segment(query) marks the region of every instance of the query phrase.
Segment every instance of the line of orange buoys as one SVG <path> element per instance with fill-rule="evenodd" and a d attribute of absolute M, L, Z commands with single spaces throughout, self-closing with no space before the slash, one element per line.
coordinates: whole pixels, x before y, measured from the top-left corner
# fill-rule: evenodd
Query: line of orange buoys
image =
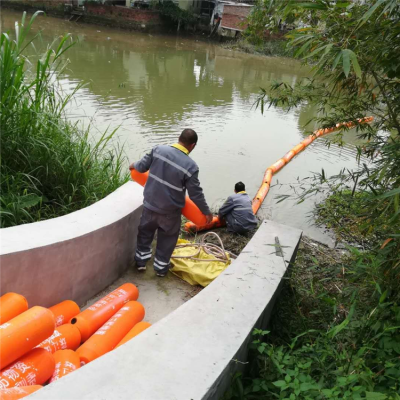
<path fill-rule="evenodd" d="M 38 390 L 43 386 L 57 380 L 130 340 L 151 326 L 146 322 L 142 322 L 145 315 L 144 307 L 137 301 L 139 294 L 137 287 L 130 283 L 126 283 L 81 312 L 75 301 L 67 300 L 49 308 L 35 306 L 29 309 L 25 297 L 16 293 L 7 293 L 0 298 L 0 399 L 14 400 L 22 398 Z"/>
<path fill-rule="evenodd" d="M 270 166 L 267 169 L 264 175 L 262 183 L 252 202 L 252 208 L 255 215 L 257 213 L 269 191 L 273 176 L 279 171 L 299 153 L 312 143 L 317 138 L 339 130 L 344 127 L 352 128 L 359 124 L 369 123 L 373 121 L 373 117 L 367 117 L 360 119 L 356 122 L 349 122 L 339 123 L 330 128 L 320 129 L 311 134 L 300 143 L 294 147 L 280 159 Z M 193 222 L 187 222 L 183 228 L 188 232 L 193 232 L 217 228 L 220 227 L 225 226 L 225 221 L 216 216 L 210 224 L 199 224 L 192 219 L 193 218 L 186 217 Z M 201 213 L 199 209 L 197 209 L 196 215 Z"/>

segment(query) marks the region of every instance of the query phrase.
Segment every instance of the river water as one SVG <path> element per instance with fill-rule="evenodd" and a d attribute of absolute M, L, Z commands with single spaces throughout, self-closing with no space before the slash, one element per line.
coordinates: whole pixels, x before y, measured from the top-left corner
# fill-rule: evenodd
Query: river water
<path fill-rule="evenodd" d="M 182 129 L 189 127 L 195 129 L 199 135 L 199 144 L 191 155 L 199 165 L 201 182 L 210 206 L 216 209 L 233 190 L 235 182 L 243 181 L 250 196 L 254 196 L 261 183 L 265 169 L 303 139 L 316 125 L 304 126 L 317 112 L 309 107 L 298 108 L 287 113 L 279 108 L 268 108 L 263 115 L 253 106 L 262 87 L 267 88 L 272 81 L 284 81 L 292 84 L 310 73 L 293 60 L 282 58 L 268 58 L 231 51 L 206 42 L 177 36 L 151 35 L 70 22 L 50 17 L 40 17 L 35 21 L 34 29 L 42 29 L 43 42 L 47 43 L 57 36 L 69 32 L 78 43 L 68 51 L 69 66 L 61 78 L 63 87 L 68 91 L 85 81 L 87 85 L 79 90 L 69 110 L 70 117 L 92 127 L 93 134 L 98 135 L 105 130 L 119 127 L 114 145 L 123 145 L 129 162 L 135 161 L 156 145 L 174 143 Z M 309 200 L 297 205 L 292 201 L 277 202 L 276 195 L 291 193 L 290 184 L 307 177 L 323 168 L 327 175 L 337 174 L 342 168 L 355 168 L 355 132 L 350 131 L 345 134 L 346 145 L 341 148 L 334 144 L 327 148 L 324 138 L 317 140 L 273 177 L 273 184 L 280 182 L 271 189 L 259 213 L 262 217 L 303 229 L 311 237 L 326 242 L 331 240 L 328 234 L 314 226 L 309 214 L 316 200 Z M 12 29 L 15 20 L 19 20 L 22 14 L 2 9 L 2 29 Z"/>

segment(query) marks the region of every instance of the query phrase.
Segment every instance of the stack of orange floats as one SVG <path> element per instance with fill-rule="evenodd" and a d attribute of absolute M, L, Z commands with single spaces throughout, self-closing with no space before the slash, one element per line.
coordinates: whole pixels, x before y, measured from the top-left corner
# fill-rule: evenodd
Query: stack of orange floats
<path fill-rule="evenodd" d="M 27 300 L 21 295 L 9 292 L 0 298 L 0 399 L 20 399 L 38 390 L 44 385 L 55 381 L 121 345 L 149 327 L 150 323 L 142 322 L 145 314 L 144 307 L 138 302 L 139 292 L 135 285 L 126 283 L 81 312 L 79 306 L 69 299 L 49 308 L 35 306 L 29 309 Z"/>

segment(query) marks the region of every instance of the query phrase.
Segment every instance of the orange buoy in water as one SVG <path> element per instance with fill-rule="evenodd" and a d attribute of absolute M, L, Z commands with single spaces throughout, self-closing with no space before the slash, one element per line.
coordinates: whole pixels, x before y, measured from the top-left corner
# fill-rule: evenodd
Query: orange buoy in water
<path fill-rule="evenodd" d="M 67 323 L 75 316 L 80 313 L 80 309 L 78 305 L 74 301 L 66 300 L 53 306 L 48 309 L 53 313 L 55 317 L 56 327 Z"/>
<path fill-rule="evenodd" d="M 119 347 L 120 346 L 133 338 L 142 332 L 150 327 L 151 325 L 150 323 L 142 321 L 142 322 L 137 323 L 128 333 L 118 344 L 115 348 Z"/>
<path fill-rule="evenodd" d="M 131 283 L 126 283 L 121 286 L 98 301 L 76 316 L 69 321 L 78 328 L 81 334 L 81 341 L 84 342 L 93 334 L 108 320 L 126 303 L 132 300 L 137 300 L 139 295 L 137 287 Z"/>
<path fill-rule="evenodd" d="M 263 183 L 267 183 L 270 184 L 271 180 L 272 180 L 273 172 L 270 168 L 268 168 L 265 173 L 263 179 Z"/>
<path fill-rule="evenodd" d="M 301 143 L 306 147 L 314 141 L 316 137 L 315 135 L 309 135 L 308 137 L 304 139 Z"/>
<path fill-rule="evenodd" d="M 209 224 L 197 225 L 193 222 L 189 222 L 185 223 L 184 227 L 185 231 L 190 232 L 196 232 L 200 230 L 204 230 L 213 229 L 226 226 L 226 222 L 225 219 L 221 219 L 217 216 L 214 216 L 212 220 Z"/>
<path fill-rule="evenodd" d="M 70 324 L 66 324 L 60 326 L 55 329 L 52 335 L 37 346 L 38 348 L 42 348 L 50 352 L 50 353 L 54 353 L 59 350 L 68 349 L 76 350 L 80 346 L 81 342 L 81 335 L 79 329 L 74 325 Z"/>
<path fill-rule="evenodd" d="M 292 148 L 292 150 L 296 155 L 302 151 L 305 147 L 303 143 L 301 143 Z"/>
<path fill-rule="evenodd" d="M 184 215 L 187 219 L 191 221 L 197 225 L 206 225 L 206 217 L 195 204 L 188 196 L 186 196 L 185 205 L 182 210 L 182 215 Z M 144 186 L 147 181 L 148 177 L 148 172 L 141 173 L 133 169 L 131 171 L 131 175 L 132 179 L 141 185 Z"/>
<path fill-rule="evenodd" d="M 1 296 L 0 301 L 0 325 L 10 320 L 28 309 L 28 303 L 25 297 L 19 294 L 10 292 Z"/>
<path fill-rule="evenodd" d="M 78 348 L 77 353 L 79 356 L 82 364 L 86 364 L 92 361 L 106 353 L 114 349 L 117 345 L 132 328 L 135 325 L 143 319 L 145 314 L 144 306 L 136 301 L 131 301 L 126 304 L 112 317 L 79 348 Z"/>
<path fill-rule="evenodd" d="M 60 350 L 56 351 L 53 355 L 55 360 L 55 369 L 49 383 L 51 383 L 74 371 L 80 367 L 80 359 L 78 355 L 75 351 L 66 349 L 68 350 Z"/>
<path fill-rule="evenodd" d="M 55 361 L 53 355 L 45 350 L 43 349 L 37 348 L 32 350 L 20 358 L 14 363 L 2 370 L 0 374 L 0 388 L 5 389 L 17 386 L 42 385 L 52 376 L 55 366 Z"/>
<path fill-rule="evenodd" d="M 40 385 L 32 385 L 30 386 L 24 386 L 14 387 L 7 389 L 0 389 L 0 399 L 3 400 L 18 400 L 23 398 L 37 391 L 43 387 Z"/>
<path fill-rule="evenodd" d="M 0 341 L 1 345 L 0 360 L 0 369 L 4 368 L 11 363 L 19 358 L 53 334 L 55 327 L 54 315 L 48 309 L 39 306 L 35 306 L 12 319 L 4 324 L 0 326 Z"/>

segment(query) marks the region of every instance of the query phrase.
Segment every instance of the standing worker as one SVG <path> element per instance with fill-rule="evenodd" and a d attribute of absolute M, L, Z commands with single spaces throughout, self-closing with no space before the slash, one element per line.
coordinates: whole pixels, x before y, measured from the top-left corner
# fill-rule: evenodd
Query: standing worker
<path fill-rule="evenodd" d="M 211 222 L 213 216 L 206 202 L 198 177 L 199 169 L 196 163 L 189 157 L 189 153 L 194 149 L 199 138 L 193 129 L 184 129 L 181 134 L 178 143 L 171 146 L 165 145 L 156 146 L 150 153 L 145 155 L 141 160 L 132 164 L 129 168 L 134 169 L 141 173 L 149 171 L 149 177 L 144 189 L 144 206 L 138 230 L 137 245 L 135 260 L 138 271 L 145 271 L 147 262 L 152 256 L 151 245 L 157 230 L 157 243 L 154 261 L 154 269 L 157 275 L 162 277 L 166 275 L 170 267 L 170 259 L 178 239 L 181 225 L 181 211 L 185 204 L 186 188 L 191 199 L 206 217 L 207 223 Z"/>
<path fill-rule="evenodd" d="M 252 209 L 252 203 L 250 198 L 246 192 L 244 183 L 239 182 L 234 186 L 235 194 L 228 197 L 228 198 L 219 211 L 220 218 L 226 219 L 228 231 L 243 234 L 256 228 L 258 224 Z"/>

